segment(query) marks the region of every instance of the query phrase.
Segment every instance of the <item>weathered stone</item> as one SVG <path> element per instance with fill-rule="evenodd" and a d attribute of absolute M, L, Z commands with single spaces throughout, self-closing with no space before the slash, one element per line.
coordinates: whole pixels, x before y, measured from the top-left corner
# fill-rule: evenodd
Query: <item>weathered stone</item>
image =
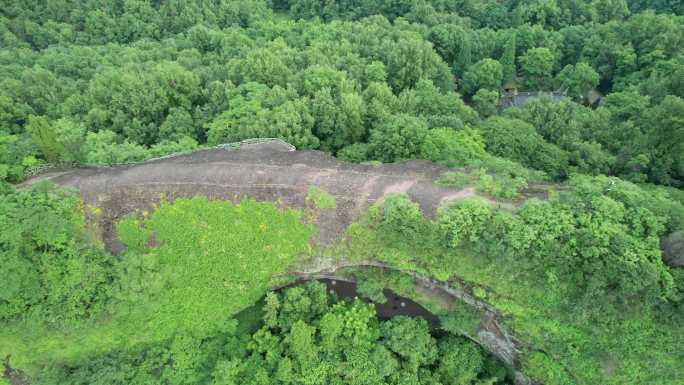
<path fill-rule="evenodd" d="M 675 231 L 662 238 L 661 242 L 662 256 L 663 261 L 668 265 L 672 267 L 684 267 L 684 231 Z"/>

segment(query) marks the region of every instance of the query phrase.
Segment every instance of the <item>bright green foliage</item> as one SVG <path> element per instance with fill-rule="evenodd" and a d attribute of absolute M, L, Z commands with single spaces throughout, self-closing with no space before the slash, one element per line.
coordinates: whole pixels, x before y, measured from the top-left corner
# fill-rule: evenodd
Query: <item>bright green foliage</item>
<path fill-rule="evenodd" d="M 464 124 L 476 124 L 478 120 L 476 112 L 466 105 L 458 94 L 453 92 L 443 93 L 429 80 L 421 79 L 414 88 L 402 92 L 397 101 L 398 107 L 398 111 L 408 113 L 426 119 L 430 128 L 445 126 L 451 127 L 457 129 L 463 128 Z M 438 124 L 448 122 L 452 124 Z"/>
<path fill-rule="evenodd" d="M 314 206 L 319 209 L 332 209 L 336 208 L 336 202 L 335 197 L 331 195 L 325 191 L 315 186 L 310 186 L 308 191 L 307 200 L 313 203 Z"/>
<path fill-rule="evenodd" d="M 450 166 L 461 166 L 469 164 L 485 156 L 485 152 L 483 140 L 477 131 L 467 128 L 462 130 L 456 131 L 450 128 L 434 128 L 429 131 L 421 147 L 421 156 L 432 161 L 444 163 Z"/>
<path fill-rule="evenodd" d="M 533 171 L 525 168 L 516 163 L 500 158 L 487 156 L 471 165 L 470 171 L 466 172 L 446 172 L 435 183 L 463 188 L 468 185 L 474 185 L 477 191 L 491 196 L 496 198 L 509 199 L 517 198 L 521 190 L 527 187 L 529 183 L 536 182 L 541 182 L 545 181 L 543 173 Z"/>
<path fill-rule="evenodd" d="M 37 150 L 31 140 L 27 136 L 8 135 L 0 134 L 0 181 L 14 182 L 18 182 L 23 179 L 24 175 L 25 169 L 29 167 L 38 165 L 41 162 L 34 156 L 37 155 Z"/>
<path fill-rule="evenodd" d="M 389 147 L 406 146 L 407 152 L 392 148 L 373 149 L 379 131 L 389 132 L 386 125 L 403 126 L 392 118 L 401 113 L 420 120 L 429 128 L 478 128 L 481 120 L 453 89 L 461 86 L 483 119 L 496 114 L 494 93 L 476 95 L 479 88 L 498 89 L 502 82 L 521 91 L 551 90 L 551 86 L 563 88 L 580 104 L 587 90 L 594 88 L 606 96 L 605 107 L 582 115 L 583 134 L 563 144 L 550 141 L 568 152 L 569 169 L 553 176 L 563 179 L 574 172 L 617 175 L 632 181 L 682 185 L 680 147 L 655 145 L 665 136 L 657 128 L 675 123 L 667 116 L 676 116 L 676 104 L 668 96 L 682 98 L 684 71 L 681 8 L 651 1 L 635 3 L 622 0 L 501 2 L 356 2 L 318 4 L 314 1 L 183 1 L 148 4 L 135 1 L 103 7 L 91 1 L 78 1 L 78 13 L 64 11 L 75 7 L 55 5 L 42 12 L 29 4 L 10 0 L 0 24 L 0 124 L 1 140 L 0 179 L 20 181 L 26 171 L 43 164 L 110 163 L 138 161 L 183 150 L 253 137 L 280 137 L 301 148 L 319 148 L 353 161 L 392 161 L 416 156 L 414 134 L 397 128 L 406 141 L 392 141 Z M 645 97 L 644 109 L 653 114 L 623 115 L 617 110 Z M 112 131 L 98 140 L 88 137 Z M 566 157 L 551 151 L 548 157 Z"/>
<path fill-rule="evenodd" d="M 466 93 L 471 95 L 475 93 L 480 89 L 497 90 L 500 88 L 503 76 L 501 63 L 493 59 L 484 59 L 471 66 L 465 74 L 463 80 L 463 88 Z"/>
<path fill-rule="evenodd" d="M 126 141 L 122 143 L 118 143 L 116 134 L 108 130 L 104 130 L 96 133 L 91 132 L 87 134 L 84 145 L 85 161 L 91 164 L 115 164 L 143 160 L 146 156 L 145 150 L 142 146 Z"/>
<path fill-rule="evenodd" d="M 423 216 L 418 205 L 410 200 L 405 193 L 388 194 L 385 198 L 382 207 L 382 216 L 381 225 L 385 231 L 403 236 L 409 238 L 414 238 L 424 231 Z"/>
<path fill-rule="evenodd" d="M 31 135 L 31 137 L 43 154 L 48 162 L 55 163 L 60 162 L 61 154 L 65 151 L 58 139 L 57 134 L 53 128 L 45 117 L 37 117 L 33 115 L 29 117 L 29 121 L 26 127 L 27 132 Z"/>
<path fill-rule="evenodd" d="M 379 224 L 382 219 L 374 209 L 349 228 L 342 253 L 361 259 L 375 258 L 402 269 L 413 270 L 446 280 L 483 285 L 474 293 L 506 314 L 505 322 L 520 335 L 546 351 L 545 355 L 523 354 L 524 368 L 534 377 L 550 381 L 574 380 L 578 383 L 626 384 L 637 378 L 646 383 L 658 384 L 663 378 L 676 384 L 682 355 L 674 352 L 682 342 L 680 308 L 681 289 L 671 290 L 682 281 L 677 269 L 668 269 L 660 260 L 658 236 L 664 233 L 663 222 L 681 229 L 682 205 L 660 191 L 650 191 L 615 178 L 574 177 L 570 190 L 553 194 L 548 202 L 533 200 L 512 212 L 504 209 L 482 210 L 483 216 L 489 215 L 482 226 L 468 226 L 467 229 L 479 228 L 476 241 L 460 242 L 455 249 L 436 242 L 431 234 L 441 231 L 438 227 L 418 238 L 390 237 Z M 482 316 L 452 308 L 441 317 L 446 330 L 475 333 Z M 459 215 L 467 219 L 444 223 L 459 231 L 471 216 Z M 606 372 L 602 369 L 605 364 L 611 364 L 615 371 Z"/>
<path fill-rule="evenodd" d="M 537 87 L 541 87 L 546 83 L 546 79 L 551 75 L 555 59 L 553 53 L 547 48 L 542 47 L 538 48 L 532 48 L 526 51 L 525 54 L 519 57 L 523 74 L 525 75 L 529 84 Z"/>
<path fill-rule="evenodd" d="M 370 149 L 374 159 L 380 160 L 384 162 L 390 162 L 414 158 L 418 156 L 422 145 L 428 133 L 428 128 L 423 120 L 404 114 L 392 115 L 387 121 L 371 131 L 370 142 Z"/>
<path fill-rule="evenodd" d="M 563 150 L 552 144 L 547 142 L 535 131 L 534 127 L 518 119 L 509 119 L 497 116 L 489 119 L 480 127 L 486 144 L 487 151 L 495 155 L 522 163 L 523 165 L 545 171 L 553 178 L 562 178 L 566 174 L 568 167 L 568 156 Z"/>
<path fill-rule="evenodd" d="M 130 241 L 132 250 L 140 248 L 140 236 L 130 232 L 154 233 L 154 239 L 160 246 L 147 250 L 144 256 L 129 255 L 123 267 L 124 277 L 122 295 L 127 301 L 142 302 L 133 317 L 152 317 L 149 332 L 161 336 L 166 336 L 178 329 L 186 330 L 201 336 L 220 327 L 226 317 L 247 307 L 261 296 L 275 273 L 284 271 L 288 266 L 309 251 L 308 241 L 312 230 L 301 222 L 300 213 L 290 210 L 282 211 L 269 203 L 259 203 L 249 200 L 236 204 L 197 197 L 192 199 L 180 199 L 173 204 L 163 203 L 149 217 L 141 220 L 137 229 L 128 223 L 119 227 L 120 239 Z M 146 266 L 139 267 L 138 258 L 146 259 Z M 230 230 L 226 230 L 225 224 L 231 224 Z"/>
<path fill-rule="evenodd" d="M 434 340 L 428 333 L 427 322 L 421 319 L 416 320 L 403 316 L 398 316 L 384 323 L 381 328 L 381 332 L 386 337 L 384 345 L 391 351 L 408 361 L 407 364 L 413 367 L 432 364 L 437 356 L 437 351 Z"/>
<path fill-rule="evenodd" d="M 467 199 L 440 209 L 439 216 L 439 226 L 445 235 L 447 245 L 453 248 L 457 247 L 463 242 L 477 242 L 486 226 L 492 214 L 492 210 L 488 202 L 481 199 Z"/>
<path fill-rule="evenodd" d="M 536 378 L 544 381 L 545 384 L 562 385 L 574 385 L 575 381 L 571 378 L 559 364 L 551 360 L 544 354 L 535 352 L 531 354 L 528 360 L 524 363 L 524 367 L 527 373 Z"/>
<path fill-rule="evenodd" d="M 39 184 L 26 189 L 4 191 L 0 197 L 0 256 L 3 262 L 0 266 L 0 279 L 3 283 L 0 290 L 0 321 L 28 319 L 42 323 L 57 324 L 98 315 L 104 308 L 111 295 L 111 283 L 113 279 L 112 258 L 99 247 L 89 240 L 85 229 L 79 200 L 71 193 L 46 184 Z"/>
<path fill-rule="evenodd" d="M 200 93 L 198 76 L 174 62 L 160 62 L 155 64 L 135 65 L 123 68 L 110 68 L 101 72 L 91 80 L 87 93 L 88 110 L 84 120 L 90 129 L 106 128 L 123 135 L 132 142 L 143 145 L 152 145 L 162 139 L 173 139 L 169 138 L 160 138 L 160 129 L 168 112 L 178 114 L 179 109 L 191 110 L 199 97 Z M 172 130 L 184 130 L 180 126 Z M 169 133 L 165 126 L 165 134 Z M 176 119 L 172 114 L 171 119 Z"/>
<path fill-rule="evenodd" d="M 583 384 L 678 384 L 681 380 L 682 273 L 661 263 L 660 238 L 684 229 L 684 209 L 676 197 L 684 182 L 682 119 L 684 112 L 684 7 L 677 1 L 576 0 L 410 2 L 406 1 L 330 2 L 299 0 L 51 2 L 4 1 L 0 20 L 0 181 L 19 182 L 37 167 L 83 163 L 112 164 L 135 161 L 251 137 L 280 137 L 302 148 L 318 148 L 354 162 L 386 162 L 423 157 L 451 165 L 467 165 L 467 177 L 446 182 L 475 184 L 476 192 L 509 199 L 548 189 L 541 179 L 565 181 L 573 174 L 610 175 L 637 183 L 655 183 L 674 187 L 635 185 L 616 178 L 574 176 L 546 201 L 507 202 L 512 211 L 494 210 L 474 241 L 460 240 L 457 248 L 448 248 L 438 222 L 427 221 L 407 198 L 390 198 L 349 228 L 349 258 L 379 260 L 445 280 L 457 275 L 492 289 L 486 300 L 501 311 L 517 335 L 548 354 L 523 352 L 523 369 L 547 383 L 567 383 L 568 376 Z M 12 191 L 3 185 L 3 281 L 0 309 L 13 321 L 0 324 L 0 353 L 33 374 L 40 367 L 51 366 L 31 383 L 145 384 L 264 383 L 447 383 L 455 378 L 491 383 L 496 375 L 474 371 L 477 363 L 441 347 L 435 363 L 409 372 L 408 360 L 379 343 L 339 350 L 350 340 L 338 332 L 346 320 L 366 327 L 346 334 L 362 342 L 379 330 L 367 308 L 342 306 L 326 327 L 328 345 L 323 349 L 319 314 L 296 325 L 296 333 L 272 330 L 234 332 L 224 321 L 262 293 L 267 275 L 282 272 L 296 249 L 306 254 L 306 228 L 254 203 L 227 209 L 184 202 L 180 213 L 165 205 L 161 217 L 192 223 L 167 232 L 195 238 L 159 243 L 150 218 L 127 219 L 118 226 L 130 250 L 113 260 L 89 241 L 74 199 L 56 192 Z M 571 98 L 558 102 L 544 97 L 498 115 L 494 91 L 503 82 L 524 92 L 566 87 Z M 265 223 L 282 225 L 274 242 L 292 253 L 261 261 L 269 251 L 254 237 L 261 229 L 250 220 L 263 215 Z M 242 275 L 259 272 L 258 282 L 224 281 L 214 273 L 231 277 L 233 258 L 250 258 Z M 594 88 L 605 95 L 595 109 L 582 107 L 587 90 Z M 221 234 L 211 209 L 236 220 Z M 216 243 L 203 244 L 199 231 L 211 222 Z M 283 301 L 268 301 L 269 325 L 273 325 Z M 292 309 L 312 309 L 301 294 L 292 299 Z M 477 113 L 453 90 L 462 84 Z M 186 332 L 209 333 L 224 332 L 202 340 Z"/>
<path fill-rule="evenodd" d="M 439 346 L 440 363 L 437 371 L 442 381 L 460 384 L 469 384 L 476 380 L 478 373 L 482 371 L 484 364 L 482 355 L 477 354 L 477 348 L 465 340 L 461 338 L 451 336 L 440 341 Z"/>
<path fill-rule="evenodd" d="M 360 163 L 369 159 L 370 146 L 365 143 L 357 143 L 345 147 L 338 151 L 337 156 L 339 158 L 347 161 Z"/>
<path fill-rule="evenodd" d="M 319 141 L 312 133 L 314 121 L 306 104 L 301 100 L 287 101 L 287 91 L 276 86 L 272 89 L 257 83 L 247 83 L 231 93 L 231 107 L 208 125 L 208 143 L 215 144 L 233 142 L 255 137 L 275 137 L 284 139 L 296 146 L 305 148 L 318 146 Z"/>

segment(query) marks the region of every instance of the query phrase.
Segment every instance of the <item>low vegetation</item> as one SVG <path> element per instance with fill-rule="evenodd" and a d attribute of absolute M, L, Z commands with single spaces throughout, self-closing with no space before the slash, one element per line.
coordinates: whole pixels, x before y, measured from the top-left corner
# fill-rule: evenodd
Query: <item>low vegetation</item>
<path fill-rule="evenodd" d="M 166 340 L 179 333 L 198 341 L 226 328 L 231 317 L 256 302 L 274 282 L 275 277 L 286 273 L 291 264 L 310 254 L 309 239 L 314 229 L 302 223 L 299 211 L 277 209 L 274 204 L 246 200 L 235 204 L 222 201 L 210 201 L 205 198 L 180 199 L 171 204 L 163 201 L 151 214 L 129 217 L 118 224 L 119 237 L 128 247 L 124 254 L 115 258 L 105 252 L 97 242 L 89 237 L 83 226 L 83 211 L 75 194 L 48 185 L 40 184 L 23 190 L 7 189 L 1 197 L 2 250 L 4 261 L 0 278 L 13 285 L 4 285 L 0 302 L 4 327 L 0 333 L 0 356 L 12 355 L 12 364 L 31 370 L 48 363 L 78 362 L 99 351 L 126 349 Z M 78 334 L 78 344 L 74 344 L 74 333 Z"/>
<path fill-rule="evenodd" d="M 537 354 L 524 355 L 524 371 L 550 383 L 586 383 L 623 384 L 638 378 L 641 383 L 677 383 L 683 357 L 676 347 L 684 343 L 681 327 L 684 286 L 679 270 L 666 266 L 661 259 L 658 237 L 682 226 L 684 206 L 664 193 L 645 190 L 627 182 L 605 177 L 574 177 L 569 181 L 570 189 L 553 195 L 546 201 L 532 199 L 513 211 L 492 208 L 486 201 L 476 199 L 463 201 L 444 207 L 434 222 L 422 216 L 417 205 L 401 194 L 387 197 L 383 204 L 372 207 L 366 215 L 348 229 L 347 238 L 336 251 L 340 254 L 361 260 L 376 259 L 402 269 L 414 271 L 459 285 L 463 279 L 480 288 L 471 293 L 497 307 L 515 334 L 546 352 L 543 358 Z M 457 324 L 466 325 L 470 315 L 457 317 Z"/>

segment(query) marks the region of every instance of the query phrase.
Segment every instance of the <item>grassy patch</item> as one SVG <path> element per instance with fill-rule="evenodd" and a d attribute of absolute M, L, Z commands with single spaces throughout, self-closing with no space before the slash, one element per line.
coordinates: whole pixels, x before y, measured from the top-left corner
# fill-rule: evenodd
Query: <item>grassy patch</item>
<path fill-rule="evenodd" d="M 306 200 L 309 202 L 313 203 L 314 207 L 318 209 L 333 209 L 337 207 L 336 203 L 336 199 L 331 195 L 325 191 L 315 186 L 310 186 L 308 192 Z"/>
<path fill-rule="evenodd" d="M 12 355 L 12 366 L 30 371 L 47 362 L 74 363 L 98 353 L 164 341 L 180 332 L 200 339 L 226 329 L 232 316 L 251 306 L 262 297 L 273 282 L 273 277 L 285 273 L 292 263 L 310 255 L 309 239 L 313 231 L 312 227 L 302 223 L 300 211 L 280 210 L 273 204 L 246 200 L 236 204 L 225 201 L 210 201 L 202 196 L 190 199 L 179 199 L 174 204 L 164 203 L 146 218 L 125 218 L 119 226 L 120 237 L 131 247 L 123 256 L 118 267 L 120 277 L 112 286 L 114 300 L 102 317 L 71 323 L 62 327 L 47 327 L 39 323 L 24 321 L 5 324 L 0 331 L 0 356 Z M 154 232 L 158 247 L 147 248 L 146 237 Z"/>

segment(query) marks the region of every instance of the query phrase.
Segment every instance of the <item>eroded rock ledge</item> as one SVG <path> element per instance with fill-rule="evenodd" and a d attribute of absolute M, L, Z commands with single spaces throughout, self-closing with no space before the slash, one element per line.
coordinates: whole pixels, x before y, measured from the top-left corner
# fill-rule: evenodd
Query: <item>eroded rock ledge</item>
<path fill-rule="evenodd" d="M 318 230 L 315 240 L 319 246 L 334 243 L 350 223 L 367 210 L 369 206 L 389 193 L 404 192 L 417 202 L 427 216 L 434 217 L 439 206 L 446 201 L 477 195 L 472 188 L 460 189 L 433 183 L 445 169 L 428 161 L 411 161 L 377 166 L 353 164 L 338 160 L 320 151 L 291 151 L 290 147 L 282 142 L 275 141 L 245 145 L 237 149 L 218 148 L 126 166 L 81 168 L 45 174 L 26 181 L 23 186 L 43 180 L 49 180 L 60 185 L 77 189 L 86 204 L 98 208 L 99 218 L 89 218 L 96 221 L 107 249 L 115 254 L 122 249 L 116 238 L 113 224 L 128 213 L 150 211 L 161 199 L 172 200 L 200 195 L 215 199 L 239 200 L 246 197 L 277 202 L 282 206 L 302 208 L 309 204 L 306 199 L 309 187 L 316 186 L 335 197 L 338 206 L 333 210 L 323 210 L 316 219 Z"/>

